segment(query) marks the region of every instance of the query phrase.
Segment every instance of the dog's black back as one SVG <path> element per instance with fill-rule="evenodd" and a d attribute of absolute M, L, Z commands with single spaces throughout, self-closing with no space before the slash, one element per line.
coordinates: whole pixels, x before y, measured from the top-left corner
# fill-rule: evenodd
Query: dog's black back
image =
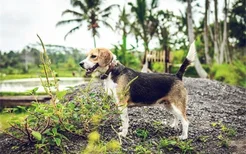
<path fill-rule="evenodd" d="M 129 92 L 131 101 L 135 103 L 147 104 L 151 105 L 151 104 L 156 102 L 159 99 L 167 95 L 175 81 L 179 80 L 180 79 L 176 77 L 176 75 L 171 74 L 151 73 L 145 73 L 137 72 L 133 70 L 122 65 L 118 64 L 112 71 L 112 78 L 114 82 L 117 82 L 117 79 L 122 75 L 126 75 L 127 77 L 128 83 L 131 82 Z"/>

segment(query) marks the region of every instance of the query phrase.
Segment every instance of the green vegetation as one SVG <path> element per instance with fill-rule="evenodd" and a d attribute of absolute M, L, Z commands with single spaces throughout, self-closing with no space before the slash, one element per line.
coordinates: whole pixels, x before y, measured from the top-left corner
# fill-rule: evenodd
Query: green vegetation
<path fill-rule="evenodd" d="M 0 92 L 0 96 L 28 96 L 32 95 L 32 94 L 25 92 Z M 35 93 L 35 95 L 44 95 L 47 93 L 43 92 L 39 92 Z"/>
<path fill-rule="evenodd" d="M 120 143 L 116 140 L 113 139 L 108 142 L 101 141 L 100 138 L 100 134 L 96 131 L 92 132 L 88 135 L 88 144 L 85 149 L 85 150 L 80 153 L 83 154 L 94 154 L 111 153 L 122 153 L 121 151 L 121 147 Z"/>
<path fill-rule="evenodd" d="M 138 154 L 150 154 L 153 153 L 144 146 L 140 145 L 139 145 L 135 147 L 135 153 Z"/>
<path fill-rule="evenodd" d="M 6 129 L 10 127 L 9 121 L 13 118 L 21 120 L 25 118 L 26 116 L 26 114 L 24 113 L 4 113 L 0 112 L 0 130 L 2 130 Z"/>
<path fill-rule="evenodd" d="M 136 135 L 141 138 L 143 138 L 144 142 L 148 136 L 149 132 L 147 130 L 139 129 L 139 127 L 136 131 Z"/>
<path fill-rule="evenodd" d="M 159 146 L 160 150 L 162 148 L 167 150 L 170 151 L 174 151 L 179 150 L 183 153 L 188 153 L 195 152 L 195 151 L 191 144 L 192 142 L 192 140 L 183 141 L 171 139 L 163 138 L 160 141 Z"/>
<path fill-rule="evenodd" d="M 217 144 L 220 146 L 228 148 L 229 146 L 229 144 L 230 138 L 235 136 L 236 134 L 236 130 L 232 128 L 229 128 L 221 122 L 215 122 L 211 123 L 212 124 L 210 125 L 216 129 L 220 129 L 220 134 L 216 137 L 218 138 L 220 142 Z"/>
<path fill-rule="evenodd" d="M 103 92 L 100 95 L 90 92 L 90 84 L 84 89 L 80 89 L 80 94 L 74 98 L 74 100 L 70 102 L 65 102 L 67 101 L 57 103 L 57 99 L 62 101 L 66 92 L 57 90 L 58 85 L 55 72 L 51 69 L 51 62 L 47 54 L 41 39 L 40 39 L 43 48 L 43 52 L 41 56 L 41 67 L 45 76 L 45 80 L 40 78 L 46 93 L 51 96 L 50 104 L 33 103 L 29 108 L 21 107 L 8 109 L 4 109 L 3 112 L 10 113 L 14 113 L 18 109 L 24 110 L 26 117 L 25 115 L 21 121 L 18 117 L 13 117 L 9 122 L 11 129 L 1 129 L 1 132 L 21 142 L 25 143 L 34 144 L 37 153 L 44 153 L 49 152 L 52 147 L 64 152 L 64 143 L 68 141 L 69 134 L 81 136 L 86 138 L 86 134 L 95 131 L 102 123 L 109 119 L 108 116 L 119 113 L 114 103 L 110 103 L 108 95 Z M 113 140 L 105 144 L 105 147 L 110 151 L 116 151 L 120 150 L 119 143 Z M 89 136 L 89 141 L 92 140 L 93 146 L 100 139 L 96 133 L 91 133 Z M 55 92 L 51 91 L 51 87 L 55 87 L 56 91 Z M 34 95 L 37 89 L 32 90 Z M 53 77 L 53 80 L 48 79 Z M 83 97 L 80 97 L 82 93 Z"/>

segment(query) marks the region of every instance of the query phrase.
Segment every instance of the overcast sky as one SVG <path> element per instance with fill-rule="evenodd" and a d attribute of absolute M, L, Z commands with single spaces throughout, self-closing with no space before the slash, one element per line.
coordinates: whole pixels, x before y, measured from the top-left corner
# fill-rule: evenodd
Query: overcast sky
<path fill-rule="evenodd" d="M 93 39 L 91 33 L 87 30 L 86 23 L 84 27 L 71 35 L 68 36 L 66 41 L 64 41 L 64 36 L 74 25 L 69 25 L 58 27 L 55 26 L 58 21 L 66 18 L 61 17 L 61 12 L 67 9 L 72 7 L 70 5 L 70 0 L 0 0 L 0 50 L 3 51 L 16 50 L 20 50 L 24 47 L 29 44 L 38 42 L 38 37 L 37 39 L 36 34 L 40 35 L 45 44 L 52 44 L 61 45 L 79 48 L 89 49 L 93 48 Z M 99 30 L 100 38 L 97 38 L 97 47 L 106 47 L 110 48 L 113 44 L 117 44 L 121 41 L 121 37 L 118 32 L 114 32 L 102 26 Z M 179 14 L 179 10 L 184 11 L 187 3 L 183 4 L 174 0 L 159 0 L 159 8 L 166 10 L 174 11 L 174 13 Z M 122 6 L 130 1 L 135 3 L 135 0 L 106 0 L 104 6 L 114 3 L 120 4 Z M 119 11 L 116 10 L 112 11 L 114 21 L 116 19 Z M 196 20 L 202 16 L 197 13 L 193 16 Z M 130 43 L 134 44 L 135 42 L 134 38 L 129 38 Z M 198 0 L 203 7 L 204 0 Z M 222 8 L 223 4 L 219 4 L 222 6 L 219 8 Z"/>

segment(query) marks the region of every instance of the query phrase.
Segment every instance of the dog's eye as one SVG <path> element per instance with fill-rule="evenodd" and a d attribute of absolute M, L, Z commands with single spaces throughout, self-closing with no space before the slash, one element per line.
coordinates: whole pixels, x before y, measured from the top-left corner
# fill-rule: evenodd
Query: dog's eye
<path fill-rule="evenodd" d="M 94 55 L 91 55 L 90 58 L 96 58 L 98 56 Z"/>

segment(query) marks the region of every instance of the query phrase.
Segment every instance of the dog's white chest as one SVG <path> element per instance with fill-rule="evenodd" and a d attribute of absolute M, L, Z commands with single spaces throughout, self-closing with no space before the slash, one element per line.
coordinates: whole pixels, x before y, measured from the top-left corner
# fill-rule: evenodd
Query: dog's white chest
<path fill-rule="evenodd" d="M 108 95 L 113 95 L 117 102 L 117 94 L 116 93 L 117 83 L 114 83 L 112 79 L 111 78 L 111 72 L 108 76 L 108 78 L 104 80 L 104 85 L 105 91 L 106 91 Z"/>

